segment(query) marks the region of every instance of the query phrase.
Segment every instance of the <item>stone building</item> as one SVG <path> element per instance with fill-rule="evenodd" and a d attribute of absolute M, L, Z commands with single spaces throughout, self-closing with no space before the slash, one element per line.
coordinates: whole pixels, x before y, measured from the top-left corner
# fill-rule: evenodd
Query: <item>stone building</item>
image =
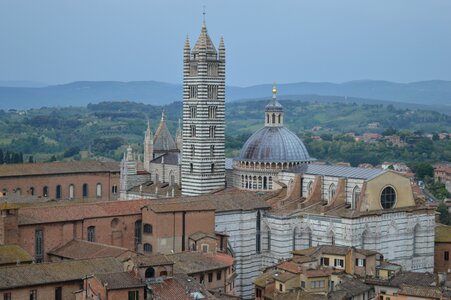
<path fill-rule="evenodd" d="M 277 175 L 280 171 L 292 168 L 312 161 L 305 146 L 296 134 L 292 132 L 283 125 L 284 117 L 283 107 L 277 100 L 276 95 L 277 91 L 275 85 L 273 88 L 273 97 L 271 101 L 265 108 L 265 126 L 254 133 L 245 143 L 240 152 L 240 156 L 234 160 L 233 169 L 233 185 L 242 189 L 266 191 L 264 190 L 276 190 L 282 188 L 277 180 Z"/>
<path fill-rule="evenodd" d="M 183 104 L 183 140 L 182 171 L 182 195 L 193 196 L 208 193 L 225 187 L 225 159 L 224 148 L 225 138 L 224 134 L 225 124 L 225 51 L 224 43 L 222 37 L 217 51 L 208 34 L 206 25 L 204 20 L 200 35 L 194 47 L 190 48 L 189 40 L 187 37 L 184 48 L 184 63 Z"/>
<path fill-rule="evenodd" d="M 119 185 L 120 173 L 119 164 L 115 162 L 83 161 L 73 161 L 69 162 L 32 163 L 20 164 L 8 164 L 0 165 L 0 196 L 26 196 L 45 199 L 64 200 L 100 200 L 104 201 L 117 199 L 119 196 Z"/>

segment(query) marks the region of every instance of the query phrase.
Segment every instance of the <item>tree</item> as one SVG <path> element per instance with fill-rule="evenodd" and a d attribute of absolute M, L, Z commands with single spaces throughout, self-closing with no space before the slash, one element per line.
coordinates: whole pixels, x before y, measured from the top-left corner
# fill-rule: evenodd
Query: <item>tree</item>
<path fill-rule="evenodd" d="M 437 210 L 440 214 L 439 220 L 440 218 L 440 223 L 447 225 L 451 225 L 451 216 L 445 203 L 443 201 L 438 205 Z"/>
<path fill-rule="evenodd" d="M 4 156 L 3 151 L 4 150 L 0 149 L 0 164 L 4 164 Z"/>
<path fill-rule="evenodd" d="M 428 163 L 422 162 L 415 164 L 412 168 L 415 173 L 416 173 L 416 177 L 420 179 L 424 180 L 426 176 L 432 178 L 434 174 L 434 172 L 433 167 Z"/>
<path fill-rule="evenodd" d="M 34 160 L 32 155 L 30 155 L 28 159 L 28 163 L 34 163 Z"/>

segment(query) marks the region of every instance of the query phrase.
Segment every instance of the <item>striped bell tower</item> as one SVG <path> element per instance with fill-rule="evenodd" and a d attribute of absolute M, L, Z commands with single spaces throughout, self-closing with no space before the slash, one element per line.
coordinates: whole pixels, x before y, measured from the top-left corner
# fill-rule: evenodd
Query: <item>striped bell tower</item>
<path fill-rule="evenodd" d="M 202 195 L 225 187 L 225 158 L 224 149 L 225 139 L 224 135 L 225 119 L 225 49 L 222 37 L 217 51 L 208 34 L 206 25 L 204 20 L 199 37 L 194 47 L 190 48 L 189 40 L 187 37 L 184 48 L 184 77 L 183 100 L 183 142 L 181 179 L 183 195 L 191 196 Z"/>

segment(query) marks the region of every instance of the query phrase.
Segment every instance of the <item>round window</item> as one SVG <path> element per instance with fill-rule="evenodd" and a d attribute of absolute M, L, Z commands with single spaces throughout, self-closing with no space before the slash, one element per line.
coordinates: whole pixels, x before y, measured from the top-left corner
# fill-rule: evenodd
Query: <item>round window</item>
<path fill-rule="evenodd" d="M 381 205 L 384 209 L 389 209 L 394 207 L 396 200 L 396 193 L 394 189 L 392 187 L 388 186 L 383 189 L 380 199 Z"/>

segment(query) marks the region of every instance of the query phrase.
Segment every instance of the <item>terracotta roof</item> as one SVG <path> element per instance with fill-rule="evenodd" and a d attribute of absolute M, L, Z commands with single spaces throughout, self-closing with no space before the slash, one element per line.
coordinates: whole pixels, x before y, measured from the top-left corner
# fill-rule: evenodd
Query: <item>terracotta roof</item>
<path fill-rule="evenodd" d="M 126 272 L 115 272 L 112 273 L 95 274 L 94 277 L 98 279 L 105 286 L 107 290 L 113 290 L 124 289 L 144 287 L 147 286 L 138 279 L 133 277 L 130 273 Z"/>
<path fill-rule="evenodd" d="M 42 206 L 34 207 L 27 207 L 19 209 L 19 225 L 47 223 L 61 222 L 101 217 L 116 216 L 136 214 L 141 214 L 141 208 L 150 203 L 152 200 L 132 200 L 128 201 L 114 201 L 90 203 L 66 203 L 59 205 L 55 203 L 51 205 L 43 204 Z"/>
<path fill-rule="evenodd" d="M 206 238 L 217 239 L 215 235 L 213 234 L 209 234 L 202 232 L 198 231 L 190 235 L 189 238 L 190 239 L 194 241 L 197 241 Z"/>
<path fill-rule="evenodd" d="M 340 278 L 342 279 L 340 283 L 336 287 L 337 290 L 345 291 L 348 298 L 350 298 L 355 297 L 364 293 L 372 289 L 372 286 L 366 284 L 360 280 L 353 278 L 345 277 Z"/>
<path fill-rule="evenodd" d="M 323 254 L 339 255 L 344 256 L 350 251 L 352 250 L 352 247 L 347 246 L 329 245 L 320 245 L 318 246 L 312 247 L 305 249 L 292 251 L 293 255 L 302 256 L 300 255 L 309 256 L 313 256 Z M 355 252 L 363 255 L 368 256 L 379 254 L 378 252 L 371 250 L 357 248 L 353 248 Z"/>
<path fill-rule="evenodd" d="M 310 278 L 317 277 L 325 277 L 330 275 L 333 273 L 337 272 L 338 271 L 331 268 L 326 268 L 328 269 L 309 269 L 304 271 L 303 274 L 305 274 L 305 276 Z"/>
<path fill-rule="evenodd" d="M 17 245 L 0 245 L 0 266 L 3 265 L 11 264 L 24 263 L 30 263 L 34 260 L 33 259 L 24 249 Z"/>
<path fill-rule="evenodd" d="M 293 256 L 292 261 L 298 264 L 302 264 L 304 263 L 317 261 L 317 259 L 313 257 L 307 256 Z"/>
<path fill-rule="evenodd" d="M 74 239 L 62 246 L 50 251 L 48 254 L 70 259 L 85 259 L 89 258 L 112 257 L 117 257 L 128 254 L 131 256 L 138 255 L 127 248 L 123 248 L 109 245 L 91 242 L 83 240 Z"/>
<path fill-rule="evenodd" d="M 167 278 L 161 282 L 150 283 L 148 286 L 152 290 L 152 294 L 158 299 L 164 299 L 191 300 L 198 296 L 203 295 L 207 300 L 218 299 L 208 292 L 205 287 L 192 278 L 184 274 L 176 274 L 171 278 Z"/>
<path fill-rule="evenodd" d="M 399 291 L 398 290 L 398 294 L 403 295 L 422 297 L 429 298 L 437 299 L 441 299 L 442 295 L 442 294 L 441 290 L 437 287 L 425 287 L 412 285 L 408 285 L 402 284 Z"/>
<path fill-rule="evenodd" d="M 266 287 L 267 284 L 274 281 L 273 276 L 277 271 L 278 270 L 267 270 L 267 271 L 263 273 L 255 279 L 255 285 L 259 286 L 260 287 Z"/>
<path fill-rule="evenodd" d="M 437 278 L 435 274 L 426 272 L 427 273 L 417 272 L 401 272 L 387 280 L 380 279 L 374 278 L 367 278 L 365 281 L 370 284 L 375 285 L 396 287 L 400 287 L 403 284 L 415 286 L 435 286 L 437 283 Z"/>
<path fill-rule="evenodd" d="M 7 267 L 0 268 L 0 290 L 8 289 L 53 283 L 66 282 L 71 281 L 80 280 L 87 275 L 91 275 L 97 273 L 122 272 L 123 268 L 122 264 L 117 260 L 113 258 L 95 258 L 97 259 L 75 260 L 66 260 L 58 262 L 37 264 L 31 264 Z"/>
<path fill-rule="evenodd" d="M 208 196 L 208 199 L 212 202 L 215 207 L 217 212 L 238 211 L 260 209 L 269 209 L 271 206 L 265 202 L 269 198 L 273 197 L 274 193 L 268 193 L 245 191 L 240 190 L 236 188 L 229 188 L 214 194 L 214 196 Z"/>
<path fill-rule="evenodd" d="M 166 255 L 162 254 L 155 254 L 157 255 L 146 256 L 148 255 L 143 255 L 132 257 L 131 259 L 135 264 L 138 267 L 161 266 L 159 265 L 173 265 L 174 263 L 173 261 L 169 259 Z"/>
<path fill-rule="evenodd" d="M 435 242 L 446 243 L 451 243 L 451 226 L 444 225 L 440 224 L 435 227 Z"/>
<path fill-rule="evenodd" d="M 300 274 L 301 272 L 300 266 L 295 262 L 293 261 L 285 261 L 277 265 L 277 267 L 278 269 L 287 271 L 294 274 Z"/>
<path fill-rule="evenodd" d="M 215 210 L 215 207 L 209 201 L 205 201 L 206 199 L 202 197 L 186 197 L 184 198 L 177 198 L 161 200 L 156 200 L 151 202 L 147 207 L 153 211 L 157 213 L 162 213 L 178 211 L 202 211 Z"/>
<path fill-rule="evenodd" d="M 177 274 L 181 273 L 190 275 L 193 274 L 221 269 L 227 268 L 233 265 L 234 261 L 233 257 L 224 254 L 218 253 L 214 254 L 195 252 L 179 252 L 181 253 L 171 254 L 167 256 L 167 257 L 174 262 L 174 273 Z"/>
<path fill-rule="evenodd" d="M 88 161 L 71 161 L 69 162 L 61 162 L 39 163 L 8 164 L 4 164 L 0 165 L 0 177 L 28 176 L 37 175 L 66 174 L 75 173 L 109 172 L 119 172 L 120 170 L 119 162 L 110 162 Z"/>
<path fill-rule="evenodd" d="M 289 272 L 277 272 L 273 275 L 273 279 L 282 282 L 287 282 L 289 280 L 297 277 L 298 276 L 294 274 Z"/>
<path fill-rule="evenodd" d="M 326 300 L 329 298 L 325 295 L 312 293 L 308 293 L 304 291 L 298 290 L 294 290 L 283 293 L 278 293 L 274 294 L 274 300 L 291 300 L 295 299 L 310 300 Z"/>

